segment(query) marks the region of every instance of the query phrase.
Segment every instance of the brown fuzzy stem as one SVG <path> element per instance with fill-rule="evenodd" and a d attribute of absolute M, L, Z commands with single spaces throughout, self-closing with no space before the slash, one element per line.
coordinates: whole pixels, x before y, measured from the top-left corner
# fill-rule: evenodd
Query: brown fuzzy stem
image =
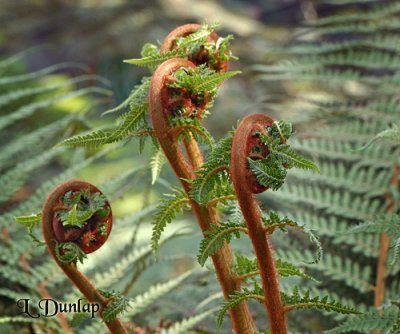
<path fill-rule="evenodd" d="M 268 236 L 262 224 L 259 208 L 253 196 L 254 181 L 249 173 L 247 158 L 250 154 L 256 141 L 256 131 L 265 131 L 265 126 L 272 126 L 273 120 L 266 116 L 261 114 L 254 114 L 243 119 L 238 128 L 234 136 L 232 148 L 231 165 L 231 173 L 236 195 L 238 200 L 247 225 L 249 235 L 255 251 L 265 296 L 264 301 L 268 314 L 271 332 L 273 334 L 283 334 L 287 333 L 287 328 L 285 316 L 285 310 L 281 300 L 277 270 L 271 249 L 268 240 Z"/>
<path fill-rule="evenodd" d="M 91 191 L 102 193 L 97 188 L 87 182 L 77 181 L 70 181 L 60 185 L 50 194 L 45 203 L 42 212 L 42 227 L 45 240 L 49 251 L 58 265 L 64 272 L 72 282 L 81 292 L 85 296 L 89 302 L 98 304 L 100 309 L 99 312 L 100 316 L 104 319 L 102 313 L 104 309 L 110 301 L 110 299 L 103 297 L 98 291 L 82 273 L 78 271 L 77 267 L 72 263 L 68 263 L 68 264 L 60 262 L 56 254 L 55 248 L 57 239 L 53 229 L 53 221 L 56 210 L 54 209 L 59 203 L 62 196 L 69 191 L 78 191 L 90 187 Z M 117 318 L 110 322 L 103 320 L 112 334 L 129 334 L 118 318 Z"/>
<path fill-rule="evenodd" d="M 169 127 L 167 118 L 168 110 L 165 110 L 168 104 L 167 97 L 162 93 L 168 76 L 181 67 L 190 68 L 195 68 L 194 64 L 184 59 L 171 59 L 160 65 L 154 73 L 150 87 L 149 104 L 154 129 L 159 142 L 166 156 L 189 198 L 190 185 L 183 179 L 193 180 L 196 176 L 194 172 L 203 164 L 203 158 L 195 140 L 187 141 L 184 144 L 188 155 L 189 163 L 185 158 L 183 153 L 180 149 L 173 133 Z M 214 267 L 225 297 L 227 300 L 237 291 L 241 291 L 241 284 L 235 278 L 232 268 L 233 255 L 228 245 L 225 244 L 222 248 L 212 256 Z M 249 311 L 245 301 L 230 309 L 232 325 L 234 332 L 238 334 L 253 334 L 256 330 L 255 324 Z M 189 200 L 203 233 L 212 229 L 211 224 L 215 224 L 217 220 L 215 210 L 209 211 L 207 207 L 201 205 L 191 199 Z"/>
<path fill-rule="evenodd" d="M 389 249 L 390 238 L 385 234 L 387 233 L 382 233 L 380 239 L 380 247 L 378 263 L 377 268 L 377 274 L 375 288 L 374 304 L 375 308 L 381 307 L 384 299 L 385 291 L 385 275 L 387 270 L 386 265 L 387 254 Z M 393 169 L 393 173 L 391 181 L 392 186 L 398 187 L 399 172 L 399 168 L 396 164 Z M 386 196 L 386 202 L 388 205 L 386 212 L 389 213 L 393 212 L 393 205 L 391 197 L 388 193 Z M 379 330 L 375 330 L 371 333 L 375 334 L 379 334 L 381 332 Z"/>

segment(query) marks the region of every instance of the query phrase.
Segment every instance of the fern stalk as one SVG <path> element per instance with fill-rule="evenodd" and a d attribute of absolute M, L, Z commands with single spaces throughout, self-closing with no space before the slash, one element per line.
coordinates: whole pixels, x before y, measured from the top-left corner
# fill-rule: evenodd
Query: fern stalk
<path fill-rule="evenodd" d="M 374 293 L 374 304 L 375 308 L 379 309 L 382 305 L 384 299 L 385 291 L 385 276 L 387 268 L 386 265 L 386 261 L 389 248 L 390 239 L 384 231 L 380 237 L 380 246 L 378 263 L 377 268 L 377 272 L 375 288 Z M 398 187 L 399 173 L 399 167 L 396 165 L 394 165 L 392 178 L 390 185 L 396 188 Z M 386 212 L 388 213 L 392 213 L 394 208 L 390 194 L 388 193 L 385 200 L 388 205 Z M 372 334 L 378 334 L 381 332 L 378 330 L 374 330 Z M 380 314 L 382 314 L 382 310 L 379 310 Z"/>
<path fill-rule="evenodd" d="M 283 334 L 287 333 L 287 329 L 284 306 L 281 299 L 277 270 L 268 239 L 268 235 L 265 231 L 262 222 L 258 205 L 253 197 L 253 192 L 249 182 L 249 175 L 247 157 L 253 148 L 251 140 L 256 130 L 261 130 L 264 125 L 271 126 L 274 121 L 267 116 L 260 114 L 253 114 L 243 119 L 236 132 L 233 140 L 231 160 L 231 174 L 237 198 L 247 225 L 248 233 L 253 245 L 257 259 L 265 297 L 263 300 L 268 313 L 271 332 L 273 334 Z"/>
<path fill-rule="evenodd" d="M 190 184 L 188 181 L 197 178 L 194 172 L 198 170 L 203 163 L 203 157 L 195 139 L 184 140 L 184 144 L 188 157 L 189 163 L 185 158 L 179 147 L 177 141 L 169 127 L 165 107 L 168 101 L 164 101 L 163 89 L 166 85 L 166 77 L 181 67 L 190 68 L 194 69 L 196 65 L 184 59 L 171 59 L 159 66 L 154 73 L 150 87 L 149 104 L 152 121 L 157 138 L 167 158 L 190 200 L 191 206 L 196 216 L 203 233 L 212 229 L 212 224 L 216 224 L 217 218 L 215 210 L 209 211 L 207 207 L 199 204 L 190 198 Z M 232 252 L 226 243 L 219 251 L 212 256 L 215 269 L 225 297 L 228 300 L 236 291 L 240 291 L 241 283 L 237 281 L 232 273 L 231 263 L 233 262 Z M 243 302 L 230 309 L 232 324 L 235 333 L 246 334 L 253 334 L 256 330 L 255 325 L 246 303 Z"/>
<path fill-rule="evenodd" d="M 77 287 L 90 303 L 95 303 L 99 305 L 99 313 L 112 334 L 128 334 L 128 333 L 118 318 L 107 322 L 104 318 L 103 312 L 112 301 L 111 299 L 103 296 L 91 283 L 86 276 L 81 273 L 77 268 L 75 263 L 66 263 L 60 259 L 57 249 L 57 243 L 54 241 L 58 239 L 55 234 L 53 221 L 56 207 L 59 206 L 60 197 L 64 196 L 67 191 L 74 191 L 90 187 L 92 191 L 101 192 L 95 187 L 85 182 L 77 181 L 71 181 L 64 183 L 54 189 L 47 199 L 43 207 L 42 214 L 42 227 L 45 240 L 49 251 L 58 265 L 73 283 Z"/>

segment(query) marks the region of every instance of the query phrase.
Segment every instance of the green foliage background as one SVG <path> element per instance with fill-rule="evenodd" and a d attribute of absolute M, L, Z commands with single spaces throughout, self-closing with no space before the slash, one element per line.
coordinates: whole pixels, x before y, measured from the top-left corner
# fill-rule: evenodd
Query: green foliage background
<path fill-rule="evenodd" d="M 56 329 L 55 318 L 36 320 L 20 319 L 16 302 L 20 298 L 40 299 L 37 283 L 48 280 L 48 289 L 55 298 L 75 301 L 78 296 L 43 249 L 34 247 L 23 226 L 15 225 L 13 217 L 38 212 L 49 192 L 57 184 L 73 177 L 94 183 L 111 199 L 116 222 L 111 239 L 101 251 L 90 256 L 84 268 L 90 278 L 99 283 L 103 289 L 124 291 L 134 301 L 126 316 L 134 319 L 135 325 L 153 332 L 163 317 L 177 326 L 168 333 L 215 332 L 216 307 L 222 300 L 214 275 L 198 267 L 196 256 L 202 237 L 190 213 L 179 216 L 166 230 L 171 237 L 161 244 L 157 261 L 152 255 L 150 245 L 152 213 L 163 193 L 169 193 L 177 181 L 166 164 L 154 186 L 149 168 L 150 151 L 147 146 L 141 156 L 137 142 L 131 141 L 127 145 L 113 144 L 102 149 L 79 149 L 53 148 L 62 140 L 92 128 L 106 127 L 115 118 L 101 113 L 122 102 L 144 75 L 150 74 L 145 69 L 122 63 L 123 59 L 138 58 L 143 43 L 161 41 L 175 26 L 190 22 L 221 21 L 219 33 L 236 35 L 231 48 L 240 61 L 231 61 L 231 70 L 242 70 L 243 74 L 225 82 L 213 107 L 213 114 L 203 124 L 216 137 L 223 137 L 241 117 L 251 113 L 262 112 L 275 119 L 285 119 L 294 123 L 297 140 L 292 146 L 317 162 L 322 174 L 311 174 L 301 170 L 290 171 L 288 183 L 278 192 L 269 191 L 259 197 L 265 208 L 281 211 L 316 229 L 316 234 L 322 236 L 324 255 L 320 265 L 304 264 L 304 255 L 312 257 L 311 248 L 302 234 L 274 238 L 279 258 L 293 260 L 323 283 L 307 283 L 317 296 L 327 292 L 343 303 L 366 311 L 373 305 L 370 287 L 374 282 L 379 236 L 375 234 L 347 234 L 348 228 L 384 211 L 384 200 L 394 163 L 399 164 L 399 146 L 391 142 L 378 143 L 361 152 L 353 152 L 390 124 L 399 124 L 398 90 L 399 56 L 398 16 L 400 5 L 395 1 L 359 1 L 292 1 L 284 5 L 280 2 L 207 1 L 205 5 L 186 1 L 43 1 L 5 1 L 0 4 L 0 114 L 0 227 L 2 234 L 0 241 L 0 333 L 46 333 Z M 346 318 L 305 310 L 291 314 L 289 320 L 294 333 L 320 333 L 341 323 Z M 388 272 L 388 298 L 399 300 L 399 266 L 398 261 Z M 104 326 L 87 319 L 76 332 L 104 332 Z M 250 302 L 260 329 L 266 329 L 265 312 L 257 303 Z M 234 241 L 234 249 L 246 255 L 250 252 L 249 242 L 242 239 Z M 282 287 L 305 283 L 300 279 L 289 278 L 282 281 Z M 229 322 L 225 320 L 222 332 L 230 333 Z M 21 256 L 27 259 L 29 266 L 21 262 Z M 38 229 L 34 234 L 42 240 Z M 399 314 L 389 309 L 388 314 Z"/>

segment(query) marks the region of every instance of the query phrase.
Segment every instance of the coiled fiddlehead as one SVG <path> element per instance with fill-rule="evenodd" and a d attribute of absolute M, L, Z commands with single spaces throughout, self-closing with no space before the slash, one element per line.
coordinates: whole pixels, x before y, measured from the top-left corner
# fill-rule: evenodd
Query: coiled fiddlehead
<path fill-rule="evenodd" d="M 180 148 L 174 132 L 174 128 L 169 126 L 168 120 L 171 116 L 171 97 L 168 93 L 167 83 L 171 80 L 171 75 L 177 70 L 181 68 L 195 68 L 195 64 L 185 59 L 170 59 L 159 66 L 154 73 L 151 81 L 149 97 L 149 105 L 154 131 L 161 146 L 174 171 L 177 176 L 190 200 L 190 203 L 196 216 L 203 233 L 212 229 L 212 224 L 217 224 L 217 216 L 215 211 L 209 212 L 208 208 L 197 203 L 189 197 L 190 185 L 187 180 L 193 180 L 196 176 L 195 171 L 197 171 L 203 163 L 203 157 L 194 138 L 190 140 L 184 140 L 188 161 Z M 232 252 L 226 243 L 212 258 L 216 272 L 226 299 L 236 291 L 240 291 L 240 282 L 236 280 L 232 271 L 231 264 L 233 260 Z M 232 324 L 235 333 L 246 334 L 253 334 L 256 330 L 254 323 L 249 311 L 246 303 L 243 302 L 230 309 Z"/>
<path fill-rule="evenodd" d="M 112 215 L 110 205 L 98 188 L 86 182 L 80 181 L 69 181 L 55 188 L 48 197 L 42 209 L 42 227 L 45 240 L 50 253 L 59 266 L 90 303 L 95 303 L 99 305 L 99 313 L 101 317 L 104 309 L 112 302 L 112 298 L 105 298 L 77 268 L 76 264 L 83 256 L 96 250 L 104 244 L 110 233 L 112 226 Z M 113 321 L 104 321 L 111 333 L 124 334 L 128 333 L 117 317 Z"/>
<path fill-rule="evenodd" d="M 283 334 L 287 333 L 287 329 L 285 315 L 285 310 L 281 300 L 278 277 L 271 249 L 269 245 L 268 235 L 264 229 L 262 223 L 259 208 L 253 196 L 254 193 L 259 193 L 268 189 L 257 182 L 253 172 L 249 168 L 248 157 L 254 160 L 264 158 L 269 154 L 268 150 L 262 143 L 259 137 L 258 133 L 266 134 L 266 128 L 273 124 L 273 119 L 261 114 L 253 114 L 243 119 L 240 124 L 235 134 L 233 139 L 231 161 L 231 175 L 235 190 L 236 195 L 241 208 L 256 255 L 261 276 L 264 293 L 264 303 L 267 309 L 270 326 L 272 334 Z"/>
<path fill-rule="evenodd" d="M 218 54 L 218 44 L 221 37 L 213 31 L 207 36 L 207 42 L 213 42 L 217 45 L 213 55 L 204 47 L 204 45 L 200 45 L 198 49 L 194 50 L 188 57 L 189 61 L 193 62 L 196 66 L 207 63 L 211 69 L 221 73 L 228 71 L 228 60 L 221 60 Z M 180 37 L 186 37 L 200 29 L 202 25 L 196 24 L 187 24 L 178 27 L 172 31 L 170 33 L 164 40 L 160 47 L 160 52 L 172 51 L 177 47 L 177 43 L 176 39 Z"/>

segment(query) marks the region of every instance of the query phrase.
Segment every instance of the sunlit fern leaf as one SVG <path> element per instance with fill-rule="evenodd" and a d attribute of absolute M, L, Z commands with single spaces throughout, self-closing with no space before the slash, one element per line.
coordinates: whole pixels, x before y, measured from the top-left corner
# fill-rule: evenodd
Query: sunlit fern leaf
<path fill-rule="evenodd" d="M 163 151 L 160 149 L 158 149 L 158 150 L 154 152 L 150 160 L 151 173 L 152 177 L 152 184 L 154 184 L 159 176 L 161 171 L 162 166 L 165 161 L 164 154 L 163 156 Z"/>
<path fill-rule="evenodd" d="M 16 222 L 25 226 L 28 227 L 32 228 L 34 226 L 40 224 L 41 220 L 41 213 L 37 214 L 33 214 L 29 216 L 25 216 L 15 217 Z"/>
<path fill-rule="evenodd" d="M 56 147 L 60 146 L 83 147 L 93 147 L 100 146 L 105 144 L 110 143 L 109 139 L 112 133 L 109 129 L 105 131 L 100 129 L 98 130 L 92 131 L 86 134 L 78 135 L 67 139 L 58 144 Z"/>
<path fill-rule="evenodd" d="M 170 327 L 165 329 L 161 329 L 160 334 L 184 334 L 189 332 L 191 328 L 199 323 L 203 320 L 213 315 L 218 309 L 219 308 L 213 308 L 211 309 L 184 319 L 180 321 L 175 323 Z"/>
<path fill-rule="evenodd" d="M 383 308 L 381 315 L 379 311 L 374 309 L 363 315 L 348 318 L 348 320 L 343 323 L 335 328 L 324 332 L 326 334 L 335 334 L 351 332 L 355 331 L 362 332 L 369 332 L 373 330 L 379 330 L 383 333 L 393 334 L 397 332 L 400 328 L 400 310 L 398 306 L 391 305 L 393 306 L 387 308 Z"/>
<path fill-rule="evenodd" d="M 167 224 L 171 223 L 171 221 L 175 218 L 177 214 L 182 214 L 184 209 L 189 210 L 190 206 L 188 202 L 189 201 L 185 192 L 180 188 L 174 188 L 174 194 L 168 195 L 170 199 L 161 199 L 160 204 L 157 208 L 152 222 L 153 226 L 153 231 L 151 241 L 151 247 L 155 255 L 157 252 L 160 238 L 163 231 Z"/>
<path fill-rule="evenodd" d="M 64 80 L 59 83 L 56 83 L 48 86 L 40 87 L 32 87 L 20 89 L 12 90 L 4 94 L 0 95 L 0 106 L 4 106 L 20 99 L 44 93 L 65 87 L 73 86 L 79 83 L 87 81 L 92 81 L 94 80 L 106 83 L 106 82 L 103 78 L 96 75 L 82 75 L 68 80 Z"/>

